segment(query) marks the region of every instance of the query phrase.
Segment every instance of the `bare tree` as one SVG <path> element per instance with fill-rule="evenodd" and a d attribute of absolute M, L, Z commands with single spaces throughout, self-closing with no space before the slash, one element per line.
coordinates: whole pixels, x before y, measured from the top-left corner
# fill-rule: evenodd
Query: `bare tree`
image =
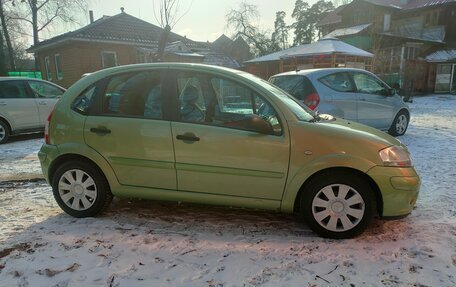
<path fill-rule="evenodd" d="M 170 34 L 172 29 L 191 8 L 191 4 L 185 12 L 179 15 L 180 7 L 180 0 L 153 0 L 154 10 L 154 15 L 157 21 L 163 29 L 162 35 L 159 40 L 158 47 L 157 56 L 156 54 L 157 61 L 162 61 L 165 48 Z M 156 6 L 159 9 L 155 9 Z"/>
<path fill-rule="evenodd" d="M 245 2 L 241 2 L 238 9 L 231 9 L 226 15 L 227 26 L 232 28 L 237 35 L 241 35 L 256 51 L 256 55 L 264 55 L 270 53 L 270 43 L 271 39 L 266 32 L 262 32 L 253 22 L 259 18 L 258 9 L 256 5 L 249 4 Z"/>
<path fill-rule="evenodd" d="M 85 0 L 19 0 L 13 0 L 12 2 L 15 8 L 10 18 L 30 23 L 32 27 L 33 45 L 37 45 L 40 41 L 39 33 L 48 28 L 52 24 L 56 24 L 57 22 L 64 23 L 74 23 L 78 24 L 78 12 L 85 12 L 87 1 Z"/>

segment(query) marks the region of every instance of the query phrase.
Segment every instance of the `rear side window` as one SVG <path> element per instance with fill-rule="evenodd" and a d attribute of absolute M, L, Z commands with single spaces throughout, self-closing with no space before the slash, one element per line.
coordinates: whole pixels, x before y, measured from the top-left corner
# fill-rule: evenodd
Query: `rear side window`
<path fill-rule="evenodd" d="M 25 81 L 3 81 L 1 82 L 0 83 L 0 98 L 4 98 L 21 99 L 34 97 L 27 91 L 27 88 L 24 82 Z"/>
<path fill-rule="evenodd" d="M 275 85 L 287 92 L 299 100 L 303 100 L 309 95 L 316 92 L 313 85 L 309 79 L 305 76 L 301 75 L 289 75 L 285 76 L 279 76 L 271 78 L 270 82 Z"/>
<path fill-rule="evenodd" d="M 144 72 L 131 73 L 115 76 L 109 80 L 102 98 L 102 114 L 151 118 L 158 119 L 162 119 L 162 103 L 160 72 L 142 71 Z"/>
<path fill-rule="evenodd" d="M 341 92 L 354 92 L 354 88 L 351 82 L 348 74 L 344 72 L 339 73 L 331 74 L 330 74 L 319 79 L 319 81 L 328 87 L 336 91 Z"/>

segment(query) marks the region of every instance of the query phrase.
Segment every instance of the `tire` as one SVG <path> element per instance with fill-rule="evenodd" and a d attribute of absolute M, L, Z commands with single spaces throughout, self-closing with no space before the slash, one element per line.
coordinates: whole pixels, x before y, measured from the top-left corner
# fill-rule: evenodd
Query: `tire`
<path fill-rule="evenodd" d="M 60 207 L 68 214 L 74 217 L 80 218 L 87 217 L 92 217 L 97 215 L 107 208 L 112 200 L 113 196 L 110 190 L 109 185 L 105 177 L 100 170 L 93 165 L 86 162 L 78 161 L 74 162 L 69 162 L 64 164 L 58 168 L 53 177 L 52 183 L 53 193 L 55 199 Z"/>
<path fill-rule="evenodd" d="M 301 214 L 302 218 L 314 232 L 323 237 L 337 239 L 353 238 L 363 232 L 368 226 L 375 214 L 376 210 L 376 202 L 374 192 L 367 182 L 362 178 L 353 173 L 345 172 L 326 172 L 312 179 L 301 193 Z"/>
<path fill-rule="evenodd" d="M 0 144 L 6 143 L 8 141 L 10 134 L 9 126 L 2 120 L 0 120 Z"/>
<path fill-rule="evenodd" d="M 409 115 L 406 111 L 402 110 L 396 115 L 396 116 L 389 130 L 389 134 L 393 136 L 400 136 L 404 135 L 408 127 L 409 121 Z"/>

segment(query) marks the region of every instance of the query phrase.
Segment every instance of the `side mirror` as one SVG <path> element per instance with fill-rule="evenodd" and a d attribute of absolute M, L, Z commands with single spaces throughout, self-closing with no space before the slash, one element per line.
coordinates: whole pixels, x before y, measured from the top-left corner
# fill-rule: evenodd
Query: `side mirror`
<path fill-rule="evenodd" d="M 396 93 L 397 92 L 396 89 L 393 88 L 389 88 L 388 91 L 388 95 L 390 96 L 394 96 Z"/>
<path fill-rule="evenodd" d="M 257 115 L 249 115 L 248 117 L 241 120 L 237 120 L 233 122 L 229 123 L 225 123 L 225 125 L 235 127 L 241 128 L 247 130 L 256 132 L 264 134 L 270 134 L 270 135 L 274 134 L 274 132 L 273 128 L 269 122 L 265 120 L 261 117 Z"/>

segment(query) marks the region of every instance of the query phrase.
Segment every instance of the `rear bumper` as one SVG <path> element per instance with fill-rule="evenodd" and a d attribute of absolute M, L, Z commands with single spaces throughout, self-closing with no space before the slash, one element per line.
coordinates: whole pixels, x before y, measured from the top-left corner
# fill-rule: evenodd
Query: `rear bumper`
<path fill-rule="evenodd" d="M 413 167 L 406 168 L 386 167 L 377 166 L 368 171 L 368 175 L 375 181 L 380 190 L 382 198 L 382 209 L 380 212 L 382 217 L 389 218 L 398 218 L 406 216 L 411 213 L 416 203 L 418 197 L 420 186 L 420 178 Z"/>
<path fill-rule="evenodd" d="M 50 179 L 49 176 L 49 171 L 52 161 L 58 156 L 59 152 L 57 146 L 53 145 L 45 144 L 43 144 L 41 148 L 38 152 L 38 157 L 40 161 L 41 167 L 44 177 L 49 184 L 52 184 Z"/>

